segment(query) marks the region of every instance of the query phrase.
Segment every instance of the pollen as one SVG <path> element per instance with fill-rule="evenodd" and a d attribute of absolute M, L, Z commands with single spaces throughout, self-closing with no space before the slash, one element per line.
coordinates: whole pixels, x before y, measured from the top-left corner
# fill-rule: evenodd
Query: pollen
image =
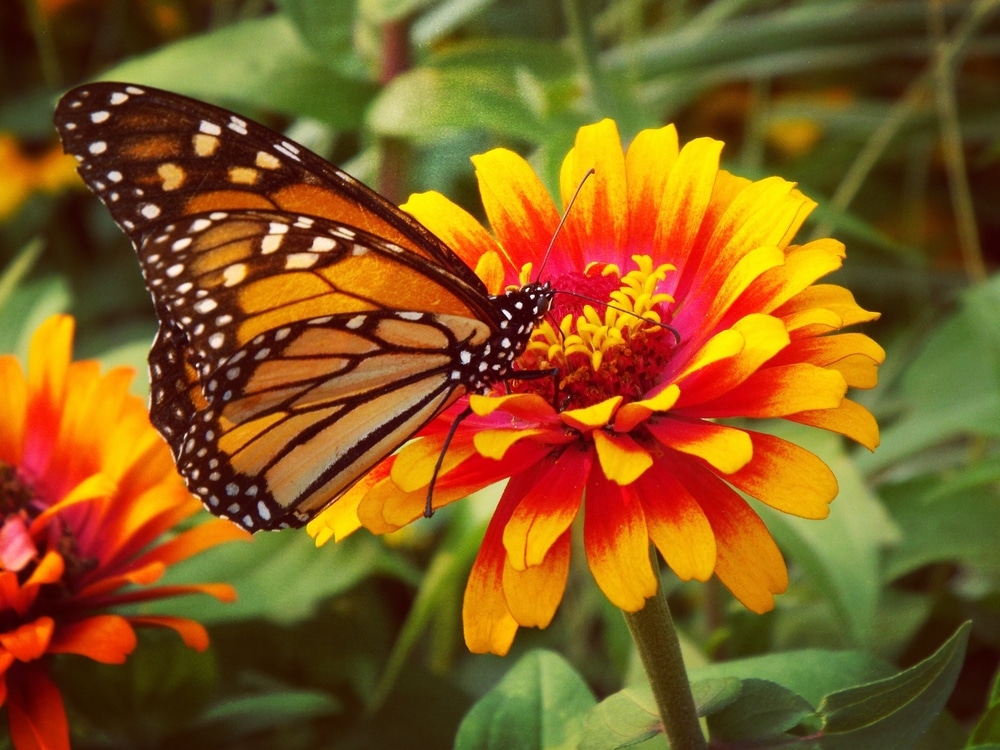
<path fill-rule="evenodd" d="M 636 267 L 621 277 L 617 266 L 609 265 L 589 268 L 583 276 L 576 279 L 558 279 L 554 281 L 559 302 L 553 309 L 559 327 L 547 319 L 537 327 L 519 363 L 519 370 L 558 369 L 560 400 L 569 400 L 562 408 L 584 407 L 615 395 L 623 395 L 628 400 L 640 399 L 655 384 L 677 342 L 668 320 L 673 298 L 659 288 L 674 267 L 668 264 L 655 266 L 648 255 L 633 256 Z M 515 390 L 551 394 L 551 387 L 546 380 L 523 380 Z M 581 303 L 581 296 L 594 301 Z"/>

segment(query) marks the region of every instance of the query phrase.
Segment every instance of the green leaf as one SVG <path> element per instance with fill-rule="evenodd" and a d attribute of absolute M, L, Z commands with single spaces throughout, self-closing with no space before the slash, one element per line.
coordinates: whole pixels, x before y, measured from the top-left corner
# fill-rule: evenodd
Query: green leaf
<path fill-rule="evenodd" d="M 338 127 L 356 128 L 361 124 L 364 111 L 375 89 L 373 84 L 338 74 L 310 52 L 287 18 L 277 15 L 264 18 L 247 20 L 165 46 L 145 56 L 132 58 L 103 74 L 103 80 L 119 80 L 165 88 L 206 100 L 224 100 L 243 107 L 254 107 L 295 116 L 310 116 Z"/>
<path fill-rule="evenodd" d="M 204 713 L 195 727 L 199 732 L 212 732 L 230 741 L 259 732 L 327 716 L 335 715 L 340 708 L 339 704 L 332 696 L 318 691 L 304 690 L 283 690 L 228 699 L 215 705 Z"/>
<path fill-rule="evenodd" d="M 969 738 L 969 747 L 987 747 L 1000 742 L 1000 671 L 998 671 L 994 678 L 988 701 L 988 707 L 974 728 Z"/>
<path fill-rule="evenodd" d="M 834 693 L 823 699 L 819 710 L 824 719 L 823 750 L 880 750 L 887 747 L 904 748 L 911 746 L 928 729 L 942 709 L 956 682 L 962 663 L 971 627 L 967 622 L 933 655 L 911 668 L 886 679 Z"/>
<path fill-rule="evenodd" d="M 138 646 L 123 664 L 101 664 L 76 656 L 66 656 L 55 659 L 55 677 L 72 713 L 74 731 L 86 735 L 88 727 L 95 728 L 109 740 L 108 747 L 157 747 L 169 735 L 191 724 L 207 706 L 218 679 L 214 655 L 210 650 L 200 653 L 186 647 L 175 633 L 157 630 L 141 630 Z"/>
<path fill-rule="evenodd" d="M 344 75 L 360 79 L 367 76 L 367 72 L 356 52 L 354 42 L 354 27 L 358 0 L 326 0 L 319 2 L 312 0 L 278 0 L 277 4 L 292 23 L 303 41 L 329 66 Z"/>
<path fill-rule="evenodd" d="M 583 730 L 583 739 L 580 745 L 580 750 L 606 750 L 612 748 L 623 748 L 633 746 L 662 733 L 661 721 L 651 691 L 648 686 L 623 689 L 603 700 L 586 715 Z"/>
<path fill-rule="evenodd" d="M 181 564 L 172 566 L 166 579 L 170 583 L 185 581 L 226 581 L 236 586 L 238 597 L 235 603 L 206 605 L 204 597 L 187 597 L 149 605 L 149 610 L 190 617 L 207 624 L 259 618 L 286 624 L 297 622 L 309 617 L 323 600 L 353 588 L 360 580 L 377 573 L 385 573 L 414 583 L 418 576 L 395 553 L 385 547 L 381 541 L 365 533 L 358 533 L 341 542 L 317 549 L 312 539 L 303 533 L 274 534 L 255 534 L 248 543 L 238 541 L 214 548 Z"/>
<path fill-rule="evenodd" d="M 595 699 L 579 675 L 557 654 L 546 651 L 533 651 L 521 658 L 496 686 L 473 706 L 460 725 L 455 744 L 456 750 L 475 750 L 516 748 L 520 750 L 545 749 L 551 750 L 577 748 L 580 737 L 583 716 L 595 703 Z"/>
<path fill-rule="evenodd" d="M 694 685 L 704 680 L 735 678 L 742 679 L 763 679 L 779 684 L 801 696 L 812 705 L 818 705 L 825 695 L 885 676 L 890 676 L 894 672 L 890 664 L 866 653 L 855 651 L 831 651 L 816 649 L 806 649 L 772 654 L 699 666 L 689 669 L 689 677 Z"/>
<path fill-rule="evenodd" d="M 866 473 L 880 470 L 918 452 L 940 445 L 948 439 L 963 435 L 1000 436 L 1000 327 L 996 311 L 1000 306 L 1000 275 L 969 289 L 963 297 L 962 308 L 929 335 L 920 353 L 907 364 L 901 382 L 906 414 L 883 430 L 881 448 L 872 456 L 862 456 L 859 464 Z"/>
<path fill-rule="evenodd" d="M 728 706 L 708 716 L 708 724 L 712 740 L 737 741 L 756 743 L 787 741 L 794 738 L 786 733 L 814 715 L 814 709 L 805 699 L 785 687 L 766 680 L 750 679 L 741 682 L 738 695 Z"/>
<path fill-rule="evenodd" d="M 953 561 L 975 569 L 1000 572 L 1000 548 L 992 535 L 984 534 L 982 530 L 1000 528 L 1000 499 L 993 485 L 995 478 L 990 478 L 997 468 L 996 456 L 989 456 L 981 463 L 962 471 L 942 482 L 935 477 L 925 481 L 907 483 L 886 493 L 886 505 L 903 532 L 900 543 L 890 551 L 886 559 L 886 576 L 892 580 L 934 562 Z M 983 480 L 978 487 L 968 486 L 973 479 Z"/>

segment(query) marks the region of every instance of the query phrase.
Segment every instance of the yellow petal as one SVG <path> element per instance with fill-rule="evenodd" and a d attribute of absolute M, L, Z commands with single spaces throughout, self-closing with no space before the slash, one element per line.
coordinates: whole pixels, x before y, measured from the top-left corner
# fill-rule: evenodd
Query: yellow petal
<path fill-rule="evenodd" d="M 501 251 L 495 240 L 472 215 L 439 193 L 431 191 L 411 195 L 408 201 L 399 207 L 412 215 L 454 251 L 468 266 L 476 268 L 482 256 L 488 252 L 498 257 Z M 490 289 L 491 294 L 499 291 Z"/>
<path fill-rule="evenodd" d="M 671 384 L 652 397 L 623 405 L 614 415 L 614 429 L 620 433 L 630 431 L 646 420 L 654 413 L 669 411 L 675 404 L 680 394 L 680 388 L 675 384 Z"/>
<path fill-rule="evenodd" d="M 592 434 L 597 455 L 600 461 L 602 471 L 607 478 L 620 485 L 627 485 L 632 483 L 652 465 L 652 456 L 627 434 L 613 434 L 603 430 L 594 430 Z"/>
<path fill-rule="evenodd" d="M 543 428 L 533 429 L 505 429 L 483 430 L 476 433 L 473 437 L 473 443 L 476 451 L 482 456 L 496 460 L 502 460 L 508 449 L 521 440 L 550 432 L 550 430 Z"/>
<path fill-rule="evenodd" d="M 751 496 L 783 512 L 811 519 L 824 519 L 829 513 L 828 505 L 838 493 L 838 484 L 835 476 L 826 464 L 814 454 L 795 444 L 774 436 L 750 431 L 748 435 L 753 440 L 753 460 L 739 471 L 726 476 L 726 481 Z"/>
<path fill-rule="evenodd" d="M 552 546 L 542 562 L 522 570 L 515 569 L 508 561 L 503 570 L 503 589 L 508 611 L 520 626 L 545 628 L 550 624 L 564 593 L 569 571 L 571 534 L 568 530 Z"/>
<path fill-rule="evenodd" d="M 623 396 L 614 396 L 592 406 L 568 410 L 559 413 L 560 419 L 569 426 L 584 432 L 588 432 L 609 425 L 617 408 L 623 400 Z"/>
<path fill-rule="evenodd" d="M 749 436 L 743 430 L 701 420 L 693 420 L 674 418 L 655 419 L 647 423 L 647 428 L 663 445 L 689 455 L 697 456 L 721 472 L 727 474 L 737 471 L 748 463 L 753 455 L 753 447 Z"/>

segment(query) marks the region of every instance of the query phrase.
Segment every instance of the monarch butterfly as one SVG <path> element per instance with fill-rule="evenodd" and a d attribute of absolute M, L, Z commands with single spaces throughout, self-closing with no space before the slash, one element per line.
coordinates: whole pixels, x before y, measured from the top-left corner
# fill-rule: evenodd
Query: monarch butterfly
<path fill-rule="evenodd" d="M 79 160 L 78 171 L 133 243 L 160 324 L 149 355 L 151 421 L 169 445 L 188 487 L 211 512 L 252 531 L 302 526 L 462 395 L 484 391 L 507 378 L 534 329 L 551 307 L 553 292 L 548 283 L 532 283 L 497 296 L 436 236 L 393 204 L 299 144 L 231 112 L 169 92 L 123 83 L 95 83 L 71 90 L 59 101 L 54 118 L 66 151 Z"/>

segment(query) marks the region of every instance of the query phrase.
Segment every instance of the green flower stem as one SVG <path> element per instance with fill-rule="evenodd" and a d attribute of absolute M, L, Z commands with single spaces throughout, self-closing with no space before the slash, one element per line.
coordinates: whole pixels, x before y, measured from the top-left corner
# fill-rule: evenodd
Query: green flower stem
<path fill-rule="evenodd" d="M 624 616 L 650 683 L 664 729 L 672 750 L 705 750 L 706 744 L 699 722 L 693 697 L 685 668 L 678 638 L 663 589 L 660 587 L 656 594 L 647 601 L 643 609 L 633 613 L 625 612 Z"/>

